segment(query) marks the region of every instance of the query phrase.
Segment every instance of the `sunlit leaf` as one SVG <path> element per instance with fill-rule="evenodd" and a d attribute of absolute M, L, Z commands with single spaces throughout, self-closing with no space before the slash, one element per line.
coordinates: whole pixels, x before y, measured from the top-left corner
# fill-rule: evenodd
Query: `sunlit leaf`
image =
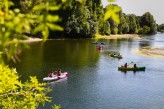
<path fill-rule="evenodd" d="M 63 28 L 57 25 L 49 23 L 47 23 L 47 26 L 52 30 L 64 31 L 63 30 Z"/>
<path fill-rule="evenodd" d="M 43 30 L 44 28 L 44 24 L 41 24 L 39 25 L 35 28 L 33 32 L 35 33 Z"/>
<path fill-rule="evenodd" d="M 46 9 L 46 5 L 44 4 L 41 4 L 34 6 L 33 10 L 35 11 L 40 10 Z"/>
<path fill-rule="evenodd" d="M 55 15 L 48 15 L 47 17 L 47 21 L 54 22 L 60 21 L 59 20 L 59 16 Z"/>
<path fill-rule="evenodd" d="M 61 9 L 60 8 L 60 6 L 49 6 L 49 10 L 54 11 Z"/>
<path fill-rule="evenodd" d="M 44 42 L 48 37 L 49 35 L 49 31 L 47 27 L 45 27 L 45 28 L 42 32 Z"/>
<path fill-rule="evenodd" d="M 82 4 L 85 2 L 82 0 L 75 0 L 78 2 Z"/>
<path fill-rule="evenodd" d="M 107 0 L 110 2 L 115 2 L 115 0 Z"/>
<path fill-rule="evenodd" d="M 107 8 L 106 6 L 107 12 L 105 13 L 104 20 L 110 19 L 108 18 L 112 18 L 115 22 L 119 24 L 120 23 L 119 19 L 119 15 L 118 12 L 122 10 L 121 9 L 119 6 L 110 4 L 109 6 L 108 4 Z"/>

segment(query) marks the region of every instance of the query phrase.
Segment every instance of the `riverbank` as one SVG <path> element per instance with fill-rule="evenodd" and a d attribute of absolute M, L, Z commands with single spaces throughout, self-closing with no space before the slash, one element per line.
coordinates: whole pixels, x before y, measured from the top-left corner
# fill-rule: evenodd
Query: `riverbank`
<path fill-rule="evenodd" d="M 102 35 L 98 34 L 98 36 L 97 34 L 95 38 L 92 39 L 127 39 L 132 38 L 137 39 L 141 39 L 141 36 L 137 34 L 126 34 L 118 35 L 120 34 L 115 35 L 111 35 L 107 36 L 108 35 Z M 26 43 L 35 42 L 41 41 L 44 39 L 38 38 L 29 38 L 25 40 L 22 41 Z M 47 40 L 49 40 L 48 38 Z"/>
<path fill-rule="evenodd" d="M 127 39 L 131 38 L 138 39 L 142 39 L 141 36 L 142 35 L 134 34 L 125 34 L 119 35 L 121 34 L 113 35 L 108 35 L 110 36 L 104 35 L 98 35 L 100 34 L 96 35 L 96 37 L 94 38 L 99 39 Z"/>
<path fill-rule="evenodd" d="M 142 49 L 138 51 L 136 51 L 136 53 L 142 55 L 147 56 L 160 58 L 164 58 L 164 48 L 150 48 L 152 49 L 144 48 L 146 49 Z"/>
<path fill-rule="evenodd" d="M 29 39 L 23 40 L 23 42 L 28 43 L 41 41 L 44 39 L 38 38 L 27 38 Z"/>

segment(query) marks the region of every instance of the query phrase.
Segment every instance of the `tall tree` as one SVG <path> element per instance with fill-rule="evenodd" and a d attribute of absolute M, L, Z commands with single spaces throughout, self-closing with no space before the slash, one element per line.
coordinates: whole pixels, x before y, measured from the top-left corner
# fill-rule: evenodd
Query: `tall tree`
<path fill-rule="evenodd" d="M 148 26 L 150 28 L 150 32 L 149 30 L 148 34 L 155 34 L 157 30 L 156 22 L 155 21 L 153 15 L 152 16 L 150 12 L 145 12 L 147 13 L 143 14 L 143 16 L 141 16 L 140 24 L 143 29 L 144 26 Z"/>
<path fill-rule="evenodd" d="M 126 21 L 128 24 L 129 28 L 129 32 L 127 33 L 134 34 L 138 33 L 137 25 L 136 16 L 133 14 L 128 14 L 126 17 Z"/>

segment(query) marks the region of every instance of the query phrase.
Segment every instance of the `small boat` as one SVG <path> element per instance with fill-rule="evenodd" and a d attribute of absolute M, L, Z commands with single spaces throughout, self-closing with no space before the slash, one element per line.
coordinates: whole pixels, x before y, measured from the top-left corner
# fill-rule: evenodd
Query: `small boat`
<path fill-rule="evenodd" d="M 58 79 L 62 79 L 63 78 L 68 77 L 68 74 L 69 73 L 66 72 L 62 73 L 59 77 L 58 75 Z"/>
<path fill-rule="evenodd" d="M 121 59 L 123 58 L 122 55 L 112 54 L 110 54 L 111 57 Z"/>
<path fill-rule="evenodd" d="M 92 44 L 99 44 L 99 42 L 92 42 Z"/>
<path fill-rule="evenodd" d="M 97 46 L 97 49 L 100 50 L 104 50 L 104 47 L 102 46 Z"/>
<path fill-rule="evenodd" d="M 54 81 L 65 78 L 66 77 L 68 77 L 68 73 L 66 72 L 63 73 L 62 72 L 60 76 L 55 75 L 57 74 L 53 75 L 51 76 L 53 77 L 47 77 L 43 78 L 43 81 Z"/>
<path fill-rule="evenodd" d="M 101 45 L 106 45 L 106 43 L 104 42 L 92 42 L 92 44 Z"/>
<path fill-rule="evenodd" d="M 51 76 L 53 77 L 47 77 L 43 78 L 43 81 L 51 81 L 58 80 L 58 76 L 56 75 Z"/>
<path fill-rule="evenodd" d="M 119 67 L 118 66 L 118 70 L 123 71 L 145 71 L 145 67 L 138 67 L 134 68 L 133 66 L 129 66 L 126 68 L 123 66 Z"/>
<path fill-rule="evenodd" d="M 107 45 L 105 44 L 107 43 L 103 42 L 98 43 L 101 45 Z"/>

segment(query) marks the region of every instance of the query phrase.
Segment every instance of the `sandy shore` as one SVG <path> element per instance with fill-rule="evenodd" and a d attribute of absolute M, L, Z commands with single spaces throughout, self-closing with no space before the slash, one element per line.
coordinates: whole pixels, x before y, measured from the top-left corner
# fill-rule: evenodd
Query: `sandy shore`
<path fill-rule="evenodd" d="M 116 35 L 108 35 L 110 36 L 102 35 L 96 35 L 96 39 L 126 39 L 133 38 L 138 39 L 142 39 L 140 35 L 136 34 L 125 34 L 119 35 L 120 34 Z"/>
<path fill-rule="evenodd" d="M 142 55 L 147 56 L 160 58 L 164 58 L 164 48 L 153 48 L 149 49 L 142 49 L 138 51 L 136 51 L 136 53 Z"/>
<path fill-rule="evenodd" d="M 140 35 L 136 34 L 123 34 L 121 35 L 112 35 L 108 36 L 104 35 L 96 35 L 95 39 L 129 39 L 130 38 L 141 39 Z M 44 40 L 40 38 L 28 38 L 27 40 L 23 40 L 23 42 L 29 43 L 32 42 L 36 42 Z"/>
<path fill-rule="evenodd" d="M 28 43 L 41 41 L 44 39 L 36 38 L 28 38 L 27 40 L 23 40 L 23 42 Z"/>

